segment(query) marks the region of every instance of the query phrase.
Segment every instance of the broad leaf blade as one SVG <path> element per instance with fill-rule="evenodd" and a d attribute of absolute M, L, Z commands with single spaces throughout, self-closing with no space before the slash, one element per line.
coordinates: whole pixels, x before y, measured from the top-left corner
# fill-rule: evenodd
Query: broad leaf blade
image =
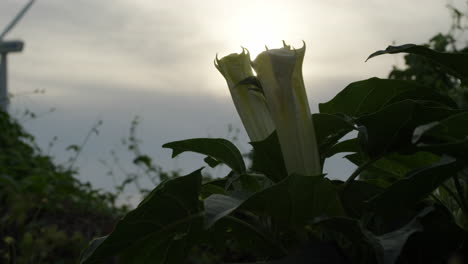
<path fill-rule="evenodd" d="M 315 130 L 316 134 L 316 140 L 319 146 L 319 150 L 322 160 L 336 153 L 329 153 L 331 152 L 338 150 L 338 148 L 334 147 L 340 139 L 354 129 L 355 129 L 352 122 L 344 117 L 338 115 L 330 114 L 313 114 L 312 116 Z"/>
<path fill-rule="evenodd" d="M 340 116 L 331 114 L 325 114 L 319 113 L 317 114 L 313 114 L 312 117 L 315 126 L 316 136 L 317 142 L 322 143 L 333 137 L 337 134 L 345 134 L 349 132 L 354 129 L 353 124 L 344 118 Z"/>
<path fill-rule="evenodd" d="M 422 219 L 432 212 L 434 208 L 430 207 L 423 210 L 408 223 L 402 227 L 391 232 L 378 236 L 375 235 L 365 228 L 360 221 L 342 217 L 336 217 L 319 219 L 314 223 L 333 232 L 339 232 L 349 239 L 354 245 L 361 245 L 373 248 L 378 263 L 383 264 L 395 264 L 409 238 L 415 233 L 423 231 Z"/>
<path fill-rule="evenodd" d="M 339 113 L 354 117 L 359 117 L 363 115 L 373 113 L 390 104 L 409 99 L 414 100 L 424 100 L 435 101 L 453 108 L 456 104 L 449 98 L 436 93 L 436 92 L 413 81 L 386 79 L 372 78 L 370 79 L 351 83 L 331 100 L 325 103 L 319 104 L 320 113 L 334 114 Z"/>
<path fill-rule="evenodd" d="M 279 183 L 254 194 L 242 198 L 224 195 L 212 195 L 205 200 L 205 218 L 208 226 L 212 225 L 223 217 L 233 212 L 238 209 L 252 212 L 258 215 L 267 216 L 285 225 L 300 225 L 316 217 L 326 215 L 331 216 L 343 214 L 343 209 L 340 202 L 336 186 L 328 179 L 318 176 L 308 176 L 292 175 Z"/>
<path fill-rule="evenodd" d="M 445 118 L 449 116 L 457 111 L 436 103 L 423 101 L 404 100 L 390 105 L 372 114 L 362 116 L 356 121 L 359 126 L 358 129 L 360 132 L 358 136 L 362 149 L 371 157 L 377 156 L 394 151 L 399 151 L 410 146 L 413 132 L 417 126 Z"/>
<path fill-rule="evenodd" d="M 249 143 L 253 146 L 253 151 L 252 170 L 263 173 L 273 181 L 276 182 L 280 181 L 288 176 L 286 169 L 277 134 L 274 132 L 268 137 L 262 141 Z"/>
<path fill-rule="evenodd" d="M 331 181 L 323 177 L 317 176 L 310 176 L 292 175 L 281 182 L 271 187 L 257 193 L 248 198 L 239 208 L 251 211 L 259 215 L 267 216 L 271 217 L 280 223 L 288 225 L 300 225 L 318 216 L 334 216 L 343 214 L 343 209 L 338 195 L 337 188 Z"/>
<path fill-rule="evenodd" d="M 380 187 L 365 181 L 354 181 L 341 191 L 341 200 L 344 208 L 349 216 L 359 219 L 367 212 L 367 205 L 366 201 L 370 199 L 378 194 L 382 192 L 383 188 Z"/>
<path fill-rule="evenodd" d="M 126 263 L 133 264 L 155 263 L 174 264 L 179 263 L 186 256 L 182 253 L 186 253 L 191 246 L 189 242 L 193 239 L 190 235 L 202 229 L 202 215 L 200 211 L 198 198 L 201 184 L 201 174 L 199 169 L 189 175 L 173 179 L 162 183 L 151 192 L 145 200 L 141 202 L 137 208 L 127 214 L 116 226 L 113 232 L 106 237 L 93 241 L 84 252 L 80 264 L 96 264 L 101 263 L 113 256 L 119 255 L 126 259 Z M 179 252 L 176 259 L 166 254 L 174 251 Z"/>
<path fill-rule="evenodd" d="M 463 113 L 456 114 L 442 120 L 418 127 L 414 132 L 413 137 L 413 142 L 417 144 L 419 148 L 438 153 L 445 153 L 460 157 L 461 158 L 467 158 L 468 148 L 468 124 L 468 112 L 461 112 Z"/>
<path fill-rule="evenodd" d="M 205 228 L 209 228 L 215 223 L 222 218 L 228 215 L 240 206 L 244 200 L 226 195 L 217 194 L 213 194 L 204 200 L 205 216 Z"/>
<path fill-rule="evenodd" d="M 450 53 L 438 52 L 424 46 L 412 44 L 406 44 L 399 46 L 389 46 L 384 50 L 377 51 L 370 55 L 367 60 L 376 56 L 385 54 L 406 53 L 414 54 L 422 56 L 434 62 L 440 66 L 446 69 L 448 72 L 461 79 L 465 79 L 468 78 L 468 53 Z"/>
<path fill-rule="evenodd" d="M 406 176 L 410 172 L 418 168 L 428 166 L 439 161 L 440 157 L 429 152 L 424 152 L 420 151 L 412 154 L 404 154 L 394 153 L 388 154 L 369 165 L 360 175 L 360 179 L 364 180 L 368 182 L 378 183 L 379 186 L 383 186 L 385 187 Z M 346 158 L 359 167 L 367 161 L 367 159 L 359 153 L 347 155 Z"/>
<path fill-rule="evenodd" d="M 246 169 L 244 161 L 240 152 L 236 147 L 236 146 L 229 141 L 225 139 L 219 138 L 194 138 L 196 139 L 191 139 L 167 143 L 163 145 L 163 148 L 169 148 L 173 150 L 172 158 L 180 154 L 187 151 L 192 152 L 203 154 L 209 156 L 218 161 L 222 162 L 238 173 L 245 173 Z"/>
<path fill-rule="evenodd" d="M 334 155 L 339 153 L 350 152 L 360 152 L 361 150 L 359 143 L 356 137 L 352 139 L 344 140 L 340 142 L 337 143 L 329 148 L 323 154 L 325 158 L 330 157 Z"/>
<path fill-rule="evenodd" d="M 413 171 L 406 177 L 396 182 L 387 188 L 386 188 L 384 192 L 369 200 L 369 205 L 372 210 L 382 215 L 390 215 L 412 207 L 425 198 L 437 188 L 443 182 L 457 173 L 460 169 L 460 163 L 453 158 L 445 157 L 444 159 L 430 166 Z"/>

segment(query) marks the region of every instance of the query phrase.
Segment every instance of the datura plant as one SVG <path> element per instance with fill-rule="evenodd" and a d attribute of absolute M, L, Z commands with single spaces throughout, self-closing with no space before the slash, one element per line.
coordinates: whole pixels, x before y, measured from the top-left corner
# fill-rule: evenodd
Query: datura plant
<path fill-rule="evenodd" d="M 463 264 L 468 258 L 468 109 L 461 108 L 449 96 L 412 81 L 372 78 L 351 83 L 329 101 L 319 104 L 319 113 L 311 114 L 302 73 L 306 45 L 296 50 L 285 44 L 281 49 L 265 50 L 252 61 L 245 50 L 215 60 L 215 65 L 226 81 L 235 107 L 251 141 L 252 148 L 251 163 L 245 163 L 245 157 L 232 142 L 221 138 L 195 138 L 167 143 L 162 147 L 171 149 L 173 157 L 185 152 L 194 152 L 206 156 L 205 161 L 210 167 L 225 166 L 231 171 L 208 181 L 202 175 L 203 167 L 183 176 L 163 181 L 133 210 L 120 220 L 108 236 L 97 238 L 83 251 L 80 264 L 114 263 L 137 264 L 222 263 L 263 263 L 272 264 L 327 263 L 384 264 L 399 263 L 438 263 Z M 468 53 L 440 53 L 423 46 L 408 44 L 389 48 L 373 53 L 370 57 L 403 52 L 422 56 L 461 83 L 468 84 Z M 335 174 L 322 171 L 323 164 L 337 154 L 354 164 L 356 170 Z"/>
<path fill-rule="evenodd" d="M 264 96 L 258 92 L 255 92 L 255 87 L 247 83 L 242 83 L 241 81 L 254 77 L 252 69 L 250 65 L 250 57 L 248 52 L 247 54 L 244 48 L 241 54 L 231 54 L 225 57 L 220 60 L 216 58 L 215 63 L 216 67 L 226 80 L 232 98 L 235 106 L 250 139 L 253 141 L 261 141 L 268 137 L 274 130 L 274 125 L 268 110 Z"/>
<path fill-rule="evenodd" d="M 321 170 L 320 161 L 312 118 L 309 106 L 302 73 L 302 66 L 305 53 L 305 45 L 300 49 L 293 49 L 285 43 L 283 48 L 267 50 L 263 52 L 256 58 L 252 64 L 253 68 L 257 73 L 257 77 L 261 84 L 276 129 L 287 170 L 289 174 L 296 173 L 304 175 L 317 175 L 321 174 Z"/>
<path fill-rule="evenodd" d="M 302 67 L 305 51 L 305 45 L 300 49 L 293 49 L 285 43 L 283 48 L 263 51 L 252 64 L 258 79 L 254 78 L 248 53 L 243 50 L 242 54 L 231 54 L 221 59 L 216 61 L 216 66 L 226 79 L 233 100 L 240 117 L 249 136 L 252 141 L 259 141 L 264 139 L 276 129 L 287 170 L 289 174 L 296 173 L 304 175 L 321 175 L 320 161 L 312 118 L 308 102 L 302 74 Z"/>

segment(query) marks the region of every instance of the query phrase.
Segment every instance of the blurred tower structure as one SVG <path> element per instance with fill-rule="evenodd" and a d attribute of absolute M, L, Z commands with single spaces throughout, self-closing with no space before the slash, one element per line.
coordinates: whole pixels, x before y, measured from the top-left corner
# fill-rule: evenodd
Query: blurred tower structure
<path fill-rule="evenodd" d="M 9 102 L 8 93 L 8 54 L 11 52 L 21 52 L 24 46 L 24 42 L 19 40 L 4 41 L 4 36 L 15 26 L 28 10 L 35 1 L 36 0 L 30 0 L 19 12 L 13 19 L 5 28 L 0 35 L 0 111 L 7 111 Z"/>

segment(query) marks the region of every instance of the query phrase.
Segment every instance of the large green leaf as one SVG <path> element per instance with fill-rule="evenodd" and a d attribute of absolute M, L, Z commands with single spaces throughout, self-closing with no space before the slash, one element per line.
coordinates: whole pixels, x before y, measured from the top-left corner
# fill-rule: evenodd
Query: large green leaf
<path fill-rule="evenodd" d="M 292 175 L 281 182 L 271 187 L 257 193 L 248 198 L 239 208 L 251 211 L 258 215 L 269 216 L 281 223 L 289 225 L 300 225 L 313 218 L 319 216 L 327 215 L 329 216 L 342 215 L 343 211 L 336 187 L 330 180 L 320 176 L 310 176 Z"/>
<path fill-rule="evenodd" d="M 468 78 L 468 53 L 452 53 L 438 52 L 424 46 L 412 44 L 406 44 L 399 46 L 389 46 L 384 50 L 377 51 L 370 55 L 367 60 L 376 56 L 384 54 L 407 53 L 419 55 L 424 57 L 432 61 L 441 66 L 450 73 L 459 78 L 464 79 Z"/>
<path fill-rule="evenodd" d="M 205 217 L 207 225 L 213 225 L 216 221 L 238 209 L 247 210 L 259 215 L 268 216 L 284 224 L 300 225 L 313 218 L 318 216 L 327 215 L 331 216 L 344 214 L 337 192 L 337 187 L 332 184 L 330 180 L 320 176 L 308 176 L 292 175 L 282 181 L 264 190 L 242 198 L 225 195 L 216 194 L 205 199 Z"/>
<path fill-rule="evenodd" d="M 454 259 L 448 260 L 457 253 L 466 254 L 468 251 L 468 246 L 466 242 L 468 239 L 468 232 L 462 229 L 455 223 L 453 214 L 444 207 L 436 205 L 434 205 L 435 210 L 419 220 L 424 229 L 423 232 L 419 232 L 410 237 L 405 246 L 403 251 L 400 255 L 401 263 L 452 263 L 460 264 L 464 262 L 457 262 Z"/>
<path fill-rule="evenodd" d="M 378 111 L 388 105 L 400 101 L 408 99 L 436 101 L 442 104 L 452 107 L 456 105 L 452 100 L 433 91 L 415 82 L 410 81 L 387 79 L 372 78 L 370 79 L 351 83 L 331 100 L 325 103 L 319 104 L 320 113 L 334 114 L 339 113 L 354 117 L 357 117 Z"/>
<path fill-rule="evenodd" d="M 320 242 L 310 243 L 302 247 L 298 250 L 292 254 L 283 258 L 279 259 L 266 261 L 262 262 L 248 263 L 229 263 L 232 264 L 294 264 L 336 264 L 349 264 L 349 260 L 347 258 L 336 244 L 332 242 L 326 242 L 318 241 Z"/>
<path fill-rule="evenodd" d="M 317 142 L 320 144 L 327 141 L 331 138 L 335 137 L 336 134 L 342 135 L 347 133 L 354 129 L 353 123 L 347 120 L 343 117 L 338 115 L 317 113 L 312 115 L 313 120 L 315 129 Z"/>
<path fill-rule="evenodd" d="M 369 182 L 372 182 L 384 187 L 400 179 L 401 179 L 411 171 L 421 167 L 428 166 L 439 161 L 440 157 L 429 152 L 425 152 L 419 151 L 419 152 L 408 154 L 391 153 L 367 166 L 366 170 L 360 174 L 360 179 L 363 179 Z M 360 153 L 354 153 L 356 154 L 347 155 L 346 158 L 356 165 L 359 166 L 363 165 L 368 159 Z"/>
<path fill-rule="evenodd" d="M 245 200 L 238 198 L 226 195 L 218 194 L 213 194 L 204 200 L 205 216 L 205 227 L 208 228 L 210 227 L 219 220 L 224 217 L 228 215 L 238 208 Z"/>
<path fill-rule="evenodd" d="M 320 155 L 323 160 L 331 155 L 330 150 L 337 144 L 338 140 L 351 131 L 355 129 L 352 122 L 344 117 L 334 114 L 313 114 L 312 116 L 315 130 L 316 134 L 316 138 L 319 148 Z M 336 147 L 334 151 L 338 150 Z"/>
<path fill-rule="evenodd" d="M 288 173 L 287 173 L 278 138 L 278 137 L 275 131 L 268 137 L 264 141 L 254 142 L 249 142 L 253 147 L 252 170 L 263 173 L 273 181 L 278 182 L 287 177 Z"/>
<path fill-rule="evenodd" d="M 370 157 L 374 157 L 394 151 L 399 151 L 410 146 L 414 130 L 417 126 L 442 119 L 456 112 L 457 111 L 436 103 L 424 101 L 405 100 L 387 106 L 377 112 L 362 116 L 357 119 L 358 128 L 359 132 L 358 137 L 362 148 Z"/>
<path fill-rule="evenodd" d="M 187 151 L 194 152 L 206 155 L 210 157 L 215 160 L 222 162 L 238 173 L 245 173 L 246 169 L 244 161 L 240 152 L 236 147 L 236 146 L 229 141 L 225 139 L 219 138 L 194 138 L 196 139 L 191 139 L 167 143 L 163 145 L 163 148 L 169 148 L 173 150 L 172 157 L 175 157 L 180 154 Z M 210 163 L 214 165 L 214 161 L 210 159 Z"/>
<path fill-rule="evenodd" d="M 80 264 L 99 264 L 113 256 L 119 256 L 124 259 L 123 263 L 136 264 L 154 263 L 169 264 L 175 264 L 182 263 L 198 232 L 202 229 L 203 214 L 200 212 L 199 197 L 201 182 L 201 169 L 188 175 L 163 182 L 150 193 L 137 207 L 118 222 L 112 233 L 107 236 L 93 241 L 83 253 Z"/>
<path fill-rule="evenodd" d="M 370 209 L 382 215 L 391 215 L 402 211 L 412 207 L 432 193 L 440 184 L 457 173 L 461 169 L 460 164 L 455 158 L 445 157 L 442 160 L 434 164 L 411 172 L 404 178 L 391 185 L 380 194 L 369 200 Z"/>
<path fill-rule="evenodd" d="M 360 152 L 361 150 L 359 143 L 357 138 L 352 138 L 354 139 L 343 140 L 328 148 L 323 154 L 325 158 L 330 157 L 334 155 L 339 153 L 350 152 Z"/>
<path fill-rule="evenodd" d="M 442 120 L 418 127 L 415 131 L 413 137 L 413 142 L 417 144 L 422 149 L 424 149 L 438 153 L 445 153 L 454 155 L 463 158 L 467 157 L 466 153 L 468 153 L 468 112 L 461 112 L 463 113 L 456 114 Z"/>
<path fill-rule="evenodd" d="M 234 258 L 237 256 L 255 256 L 261 259 L 285 256 L 285 252 L 281 248 L 274 239 L 265 235 L 257 226 L 235 217 L 229 216 L 221 219 L 203 233 L 204 237 L 200 242 L 213 248 L 218 256 L 228 256 L 228 258 Z M 190 263 L 198 263 L 201 261 L 198 260 Z"/>
<path fill-rule="evenodd" d="M 368 207 L 366 201 L 370 199 L 383 191 L 383 188 L 380 187 L 368 182 L 364 181 L 354 181 L 341 191 L 341 199 L 343 206 L 348 216 L 359 219 L 367 212 Z"/>
<path fill-rule="evenodd" d="M 432 212 L 435 208 L 429 207 L 423 210 L 408 223 L 400 228 L 391 232 L 378 236 L 372 233 L 364 227 L 361 221 L 342 217 L 337 217 L 318 219 L 314 223 L 332 232 L 337 232 L 342 234 L 353 243 L 353 246 L 363 245 L 374 249 L 376 259 L 379 264 L 395 264 L 403 248 L 409 239 L 414 233 L 423 231 L 422 219 Z"/>

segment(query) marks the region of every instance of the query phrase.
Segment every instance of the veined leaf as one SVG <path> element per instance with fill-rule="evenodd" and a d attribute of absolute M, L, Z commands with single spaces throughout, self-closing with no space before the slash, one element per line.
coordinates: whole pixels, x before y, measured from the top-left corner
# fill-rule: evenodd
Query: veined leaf
<path fill-rule="evenodd" d="M 383 188 L 380 187 L 366 181 L 354 181 L 341 191 L 341 199 L 343 206 L 348 216 L 359 219 L 367 212 L 367 205 L 366 201 L 370 199 L 383 191 Z"/>
<path fill-rule="evenodd" d="M 378 264 L 395 264 L 401 252 L 411 235 L 417 232 L 423 231 L 423 226 L 420 221 L 435 209 L 431 207 L 425 209 L 421 212 L 408 223 L 402 227 L 391 232 L 378 236 L 375 235 L 365 228 L 360 221 L 342 217 L 338 217 L 319 219 L 314 223 L 328 230 L 341 233 L 351 241 L 355 245 L 360 244 L 374 249 Z"/>
<path fill-rule="evenodd" d="M 380 194 L 369 200 L 369 205 L 372 210 L 383 215 L 390 215 L 412 207 L 430 194 L 443 182 L 457 173 L 461 169 L 461 165 L 455 158 L 445 157 L 444 159 L 432 165 L 419 169 L 415 170 L 407 175 L 407 176 L 391 185 Z"/>
<path fill-rule="evenodd" d="M 312 177 L 296 175 L 292 175 L 282 181 L 264 190 L 240 199 L 239 198 L 225 195 L 213 195 L 205 199 L 206 224 L 211 225 L 223 217 L 239 209 L 250 211 L 258 215 L 268 216 L 284 224 L 302 224 L 315 217 L 326 215 L 331 216 L 343 214 L 343 210 L 338 196 L 337 189 L 328 179 L 321 177 Z"/>
<path fill-rule="evenodd" d="M 339 142 L 332 146 L 327 149 L 323 154 L 325 158 L 330 157 L 334 155 L 339 153 L 350 152 L 360 152 L 361 150 L 359 143 L 356 137 L 352 139 L 350 139 Z"/>
<path fill-rule="evenodd" d="M 215 223 L 222 218 L 228 215 L 240 206 L 244 200 L 230 196 L 226 195 L 217 194 L 213 194 L 204 200 L 205 214 L 205 228 L 209 228 Z"/>
<path fill-rule="evenodd" d="M 245 173 L 246 169 L 244 161 L 240 152 L 233 143 L 225 139 L 219 138 L 194 138 L 196 139 L 191 139 L 167 143 L 163 145 L 163 148 L 169 148 L 173 150 L 172 157 L 175 157 L 180 154 L 187 151 L 194 152 L 206 155 L 211 157 L 214 159 L 222 162 L 238 173 Z"/>
<path fill-rule="evenodd" d="M 112 233 L 105 237 L 92 241 L 89 247 L 83 252 L 80 264 L 99 264 L 113 256 L 120 256 L 125 259 L 124 263 L 133 264 L 157 263 L 166 264 L 179 264 L 184 260 L 188 251 L 191 247 L 196 233 L 202 229 L 203 215 L 200 211 L 198 198 L 201 184 L 201 170 L 197 170 L 189 175 L 173 179 L 162 183 L 157 187 L 139 204 L 137 208 L 130 212 L 117 224 Z"/>
<path fill-rule="evenodd" d="M 414 131 L 413 138 L 413 142 L 417 144 L 417 146 L 424 150 L 430 151 L 441 154 L 445 153 L 457 156 L 461 158 L 467 158 L 468 148 L 468 126 L 464 124 L 468 124 L 468 112 L 463 112 L 451 116 L 445 119 L 427 124 L 419 127 Z"/>
<path fill-rule="evenodd" d="M 404 100 L 387 106 L 375 113 L 362 116 L 356 120 L 359 132 L 358 137 L 362 148 L 370 158 L 394 151 L 398 151 L 411 146 L 411 139 L 414 130 L 417 126 L 445 118 L 457 112 L 457 111 L 436 103 L 423 101 Z"/>
<path fill-rule="evenodd" d="M 389 46 L 384 50 L 377 51 L 370 55 L 367 60 L 376 56 L 385 54 L 406 53 L 414 54 L 422 56 L 432 61 L 442 67 L 450 73 L 457 77 L 461 79 L 468 79 L 468 53 L 450 53 L 438 52 L 424 46 L 412 44 L 406 44 L 399 46 Z"/>
<path fill-rule="evenodd" d="M 252 170 L 263 173 L 269 178 L 273 181 L 277 182 L 283 179 L 288 176 L 281 149 L 278 138 L 276 132 L 274 132 L 268 137 L 262 141 L 249 143 L 253 146 L 253 153 Z"/>
<path fill-rule="evenodd" d="M 440 156 L 427 152 L 418 151 L 420 152 L 409 154 L 390 153 L 379 159 L 368 166 L 367 169 L 360 174 L 360 179 L 370 182 L 376 183 L 380 186 L 385 187 L 406 176 L 410 172 L 421 167 L 425 167 L 435 163 L 440 160 Z M 357 166 L 360 166 L 366 162 L 367 158 L 360 153 L 354 153 L 356 154 L 347 155 L 346 158 Z"/>
<path fill-rule="evenodd" d="M 312 117 L 316 134 L 316 137 L 319 148 L 319 152 L 323 163 L 324 159 L 333 155 L 341 151 L 338 149 L 344 147 L 343 143 L 339 146 L 335 147 L 335 146 L 340 139 L 354 129 L 355 129 L 352 122 L 344 117 L 334 114 L 313 114 Z"/>
<path fill-rule="evenodd" d="M 342 135 L 347 133 L 354 129 L 353 123 L 338 115 L 317 113 L 312 115 L 312 117 L 314 124 L 316 133 L 316 137 L 319 144 L 328 140 L 333 137 L 337 134 Z"/>
<path fill-rule="evenodd" d="M 289 256 L 280 259 L 264 261 L 265 262 L 235 263 L 228 263 L 231 264 L 309 264 L 313 263 L 322 264 L 349 264 L 347 257 L 343 254 L 342 250 L 334 243 L 330 242 L 323 242 L 319 241 L 321 242 L 316 242 L 305 245 L 301 248 Z"/>
<path fill-rule="evenodd" d="M 401 101 L 409 99 L 416 100 L 434 101 L 449 107 L 456 107 L 456 105 L 451 99 L 446 96 L 441 95 L 432 90 L 413 81 L 386 79 L 372 78 L 370 79 L 351 83 L 331 100 L 325 103 L 319 104 L 320 113 L 334 114 L 341 113 L 353 117 L 359 117 L 366 114 L 370 114 L 378 111 L 388 105 Z"/>
<path fill-rule="evenodd" d="M 331 216 L 336 215 L 343 215 L 343 210 L 338 195 L 336 186 L 329 180 L 323 177 L 312 177 L 297 175 L 292 175 L 281 182 L 273 186 L 255 194 L 248 198 L 240 207 L 241 208 L 255 213 L 258 215 L 269 216 L 281 223 L 294 225 L 298 224 L 302 224 L 306 221 L 318 216 L 327 215 Z"/>

